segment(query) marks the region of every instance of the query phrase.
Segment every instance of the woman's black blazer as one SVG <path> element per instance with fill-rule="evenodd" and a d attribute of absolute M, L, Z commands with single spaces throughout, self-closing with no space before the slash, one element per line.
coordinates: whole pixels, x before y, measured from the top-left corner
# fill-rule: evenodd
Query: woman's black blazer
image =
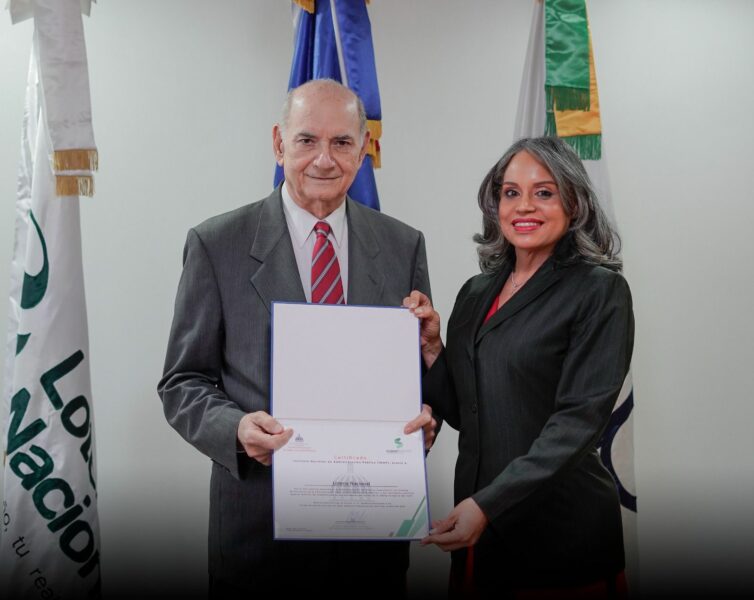
<path fill-rule="evenodd" d="M 447 346 L 424 379 L 425 401 L 453 427 L 459 430 L 459 449 L 454 484 L 456 504 L 471 495 L 491 522 L 474 551 L 477 567 L 514 585 L 558 585 L 593 580 L 621 570 L 624 564 L 620 508 L 614 481 L 601 463 L 595 447 L 607 423 L 630 366 L 634 334 L 631 292 L 620 273 L 562 256 L 562 252 L 550 258 L 519 291 L 483 325 L 484 318 L 510 272 L 510 266 L 498 274 L 474 276 L 461 288 L 447 326 Z"/>

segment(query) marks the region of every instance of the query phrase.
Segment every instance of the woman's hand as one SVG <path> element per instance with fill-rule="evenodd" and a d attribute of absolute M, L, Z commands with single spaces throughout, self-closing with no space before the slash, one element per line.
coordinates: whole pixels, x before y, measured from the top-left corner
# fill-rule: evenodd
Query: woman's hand
<path fill-rule="evenodd" d="M 414 290 L 403 301 L 403 306 L 409 308 L 412 313 L 421 320 L 421 344 L 422 356 L 427 367 L 431 367 L 442 349 L 442 341 L 440 337 L 440 316 L 434 309 L 430 299 L 424 294 L 418 291 Z"/>
<path fill-rule="evenodd" d="M 446 552 L 475 545 L 488 523 L 488 519 L 472 498 L 466 498 L 451 511 L 446 519 L 434 522 L 430 535 L 421 540 L 421 545 L 435 544 Z"/>

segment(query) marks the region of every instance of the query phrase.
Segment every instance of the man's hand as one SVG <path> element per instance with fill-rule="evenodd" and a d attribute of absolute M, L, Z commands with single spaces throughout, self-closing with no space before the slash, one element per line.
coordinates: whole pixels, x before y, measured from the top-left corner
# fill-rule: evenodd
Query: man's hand
<path fill-rule="evenodd" d="M 284 429 L 282 425 L 268 413 L 261 411 L 245 414 L 239 423 L 237 437 L 239 442 L 248 456 L 267 466 L 271 464 L 273 451 L 279 449 L 287 443 L 293 434 L 292 428 Z"/>
<path fill-rule="evenodd" d="M 451 511 L 446 519 L 434 522 L 430 535 L 421 540 L 421 545 L 435 544 L 445 551 L 451 551 L 466 547 L 473 546 L 478 540 L 488 523 L 488 519 L 472 498 L 466 498 Z"/>
<path fill-rule="evenodd" d="M 440 337 L 440 316 L 434 309 L 430 299 L 424 294 L 414 289 L 403 301 L 403 306 L 409 309 L 421 322 L 420 331 L 422 356 L 427 367 L 431 367 L 442 349 L 442 341 Z"/>
<path fill-rule="evenodd" d="M 429 450 L 433 444 L 436 434 L 437 422 L 432 415 L 432 407 L 423 403 L 421 413 L 404 427 L 404 433 L 408 435 L 420 429 L 423 429 L 424 435 L 424 443 L 425 451 Z"/>

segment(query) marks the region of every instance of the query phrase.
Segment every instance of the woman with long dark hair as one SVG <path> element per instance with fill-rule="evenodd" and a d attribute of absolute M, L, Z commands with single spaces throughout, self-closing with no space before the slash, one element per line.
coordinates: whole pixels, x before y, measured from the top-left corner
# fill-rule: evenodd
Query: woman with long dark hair
<path fill-rule="evenodd" d="M 550 597 L 608 597 L 625 594 L 623 541 L 619 501 L 614 481 L 600 460 L 596 449 L 630 366 L 634 329 L 631 297 L 617 254 L 618 239 L 599 205 L 583 164 L 568 144 L 557 138 L 526 138 L 515 143 L 490 170 L 481 185 L 478 198 L 483 217 L 483 232 L 476 235 L 481 273 L 468 280 L 459 293 L 447 327 L 445 347 L 440 338 L 440 319 L 427 297 L 415 291 L 404 301 L 422 321 L 422 354 L 427 367 L 423 400 L 459 433 L 459 451 L 455 474 L 455 507 L 446 518 L 434 523 L 432 533 L 422 541 L 452 552 L 451 595 L 489 597 L 535 597 L 541 592 Z"/>

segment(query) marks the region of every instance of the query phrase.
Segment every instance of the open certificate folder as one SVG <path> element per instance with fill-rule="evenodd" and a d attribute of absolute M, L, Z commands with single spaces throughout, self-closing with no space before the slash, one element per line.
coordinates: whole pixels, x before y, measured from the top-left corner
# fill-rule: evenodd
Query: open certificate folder
<path fill-rule="evenodd" d="M 419 539 L 428 533 L 427 490 L 422 431 L 404 435 L 404 425 L 420 413 L 421 403 L 419 322 L 407 309 L 357 306 L 272 303 L 272 415 L 285 426 L 295 430 L 289 443 L 273 455 L 274 529 L 276 539 Z"/>

